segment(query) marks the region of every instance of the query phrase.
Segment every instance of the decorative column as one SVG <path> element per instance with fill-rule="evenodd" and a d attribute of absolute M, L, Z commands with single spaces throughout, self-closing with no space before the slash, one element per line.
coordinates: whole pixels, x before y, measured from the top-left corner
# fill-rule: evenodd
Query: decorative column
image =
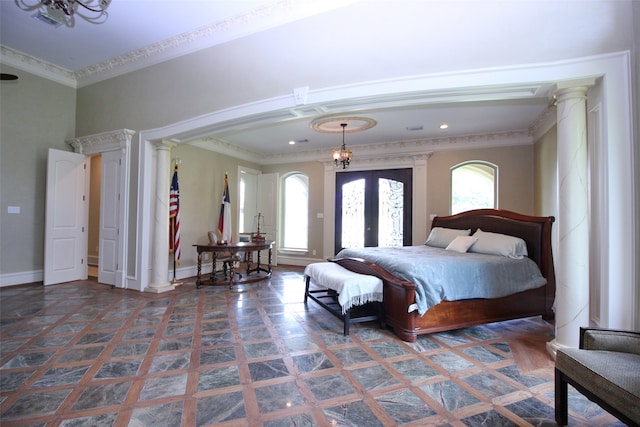
<path fill-rule="evenodd" d="M 156 179 L 153 230 L 153 241 L 151 267 L 151 284 L 145 288 L 145 291 L 156 293 L 166 292 L 176 288 L 168 281 L 169 271 L 168 265 L 169 261 L 169 202 L 170 180 L 170 159 L 171 149 L 177 144 L 166 141 L 160 141 L 155 143 L 157 152 L 156 171 Z"/>
<path fill-rule="evenodd" d="M 559 347 L 579 347 L 579 327 L 589 325 L 589 204 L 587 135 L 586 110 L 586 95 L 591 82 L 573 82 L 574 86 L 559 87 L 556 93 L 557 99 L 557 219 L 558 241 L 556 258 L 555 339 L 547 344 L 547 349 L 554 356 Z"/>

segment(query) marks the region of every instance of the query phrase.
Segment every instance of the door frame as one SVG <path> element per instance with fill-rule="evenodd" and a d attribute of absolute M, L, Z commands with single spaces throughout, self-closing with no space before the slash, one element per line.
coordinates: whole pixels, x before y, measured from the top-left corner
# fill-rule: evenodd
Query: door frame
<path fill-rule="evenodd" d="M 127 251 L 128 221 L 130 177 L 131 145 L 132 138 L 136 132 L 128 129 L 114 131 L 91 135 L 73 139 L 67 142 L 73 147 L 75 152 L 89 156 L 118 150 L 120 154 L 120 179 L 117 200 L 112 201 L 118 205 L 118 231 L 116 263 L 117 267 L 112 285 L 119 288 L 128 288 L 127 271 Z M 101 193 L 104 192 L 104 183 L 100 182 Z M 99 252 L 99 264 L 101 264 L 103 254 Z M 101 203 L 101 216 L 105 205 Z M 98 245 L 102 246 L 102 236 Z"/>
<path fill-rule="evenodd" d="M 427 160 L 431 157 L 432 151 L 414 155 L 387 156 L 383 158 L 367 159 L 353 159 L 348 169 L 355 171 L 362 170 L 375 170 L 412 168 L 412 194 L 412 245 L 424 243 L 427 235 L 427 231 L 430 226 L 428 222 L 427 197 Z M 324 166 L 324 214 L 323 258 L 329 258 L 334 256 L 335 238 L 335 196 L 336 174 L 339 170 L 335 166 L 333 161 L 323 162 Z"/>
<path fill-rule="evenodd" d="M 343 248 L 336 242 L 339 238 L 341 245 L 342 220 L 338 217 L 342 214 L 343 202 L 342 189 L 338 183 L 344 184 L 361 179 L 365 180 L 364 209 L 365 219 L 364 246 L 379 246 L 379 234 L 378 223 L 372 223 L 379 218 L 379 182 L 381 178 L 403 183 L 403 230 L 403 246 L 412 245 L 412 224 L 413 172 L 411 168 L 386 168 L 384 169 L 354 170 L 336 172 L 335 177 L 336 181 L 335 192 L 334 240 L 336 254 Z M 346 176 L 350 178 L 338 179 Z"/>

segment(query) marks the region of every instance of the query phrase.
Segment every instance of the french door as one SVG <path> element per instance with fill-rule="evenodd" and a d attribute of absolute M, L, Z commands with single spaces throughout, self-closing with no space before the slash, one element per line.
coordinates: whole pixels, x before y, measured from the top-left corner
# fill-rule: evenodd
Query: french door
<path fill-rule="evenodd" d="M 412 201 L 412 169 L 389 169 L 387 170 L 338 172 L 336 176 L 335 249 L 336 254 L 344 247 L 361 247 L 374 246 L 389 247 L 411 245 Z"/>

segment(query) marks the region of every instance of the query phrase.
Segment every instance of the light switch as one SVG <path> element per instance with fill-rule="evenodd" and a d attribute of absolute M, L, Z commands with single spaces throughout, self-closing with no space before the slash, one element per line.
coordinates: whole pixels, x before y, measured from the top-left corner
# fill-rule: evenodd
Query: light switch
<path fill-rule="evenodd" d="M 8 214 L 20 214 L 21 210 L 22 209 L 18 206 L 8 206 L 7 211 Z"/>

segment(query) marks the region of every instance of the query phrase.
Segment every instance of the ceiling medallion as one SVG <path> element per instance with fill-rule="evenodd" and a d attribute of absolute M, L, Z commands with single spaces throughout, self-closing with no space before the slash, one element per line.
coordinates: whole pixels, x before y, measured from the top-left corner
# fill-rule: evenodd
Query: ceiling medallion
<path fill-rule="evenodd" d="M 316 131 L 326 133 L 341 133 L 343 132 L 350 133 L 362 131 L 372 128 L 377 124 L 377 121 L 371 118 L 354 116 L 350 117 L 338 116 L 333 116 L 325 117 L 327 116 L 312 120 L 311 128 Z M 346 129 L 341 125 L 346 123 Z"/>

